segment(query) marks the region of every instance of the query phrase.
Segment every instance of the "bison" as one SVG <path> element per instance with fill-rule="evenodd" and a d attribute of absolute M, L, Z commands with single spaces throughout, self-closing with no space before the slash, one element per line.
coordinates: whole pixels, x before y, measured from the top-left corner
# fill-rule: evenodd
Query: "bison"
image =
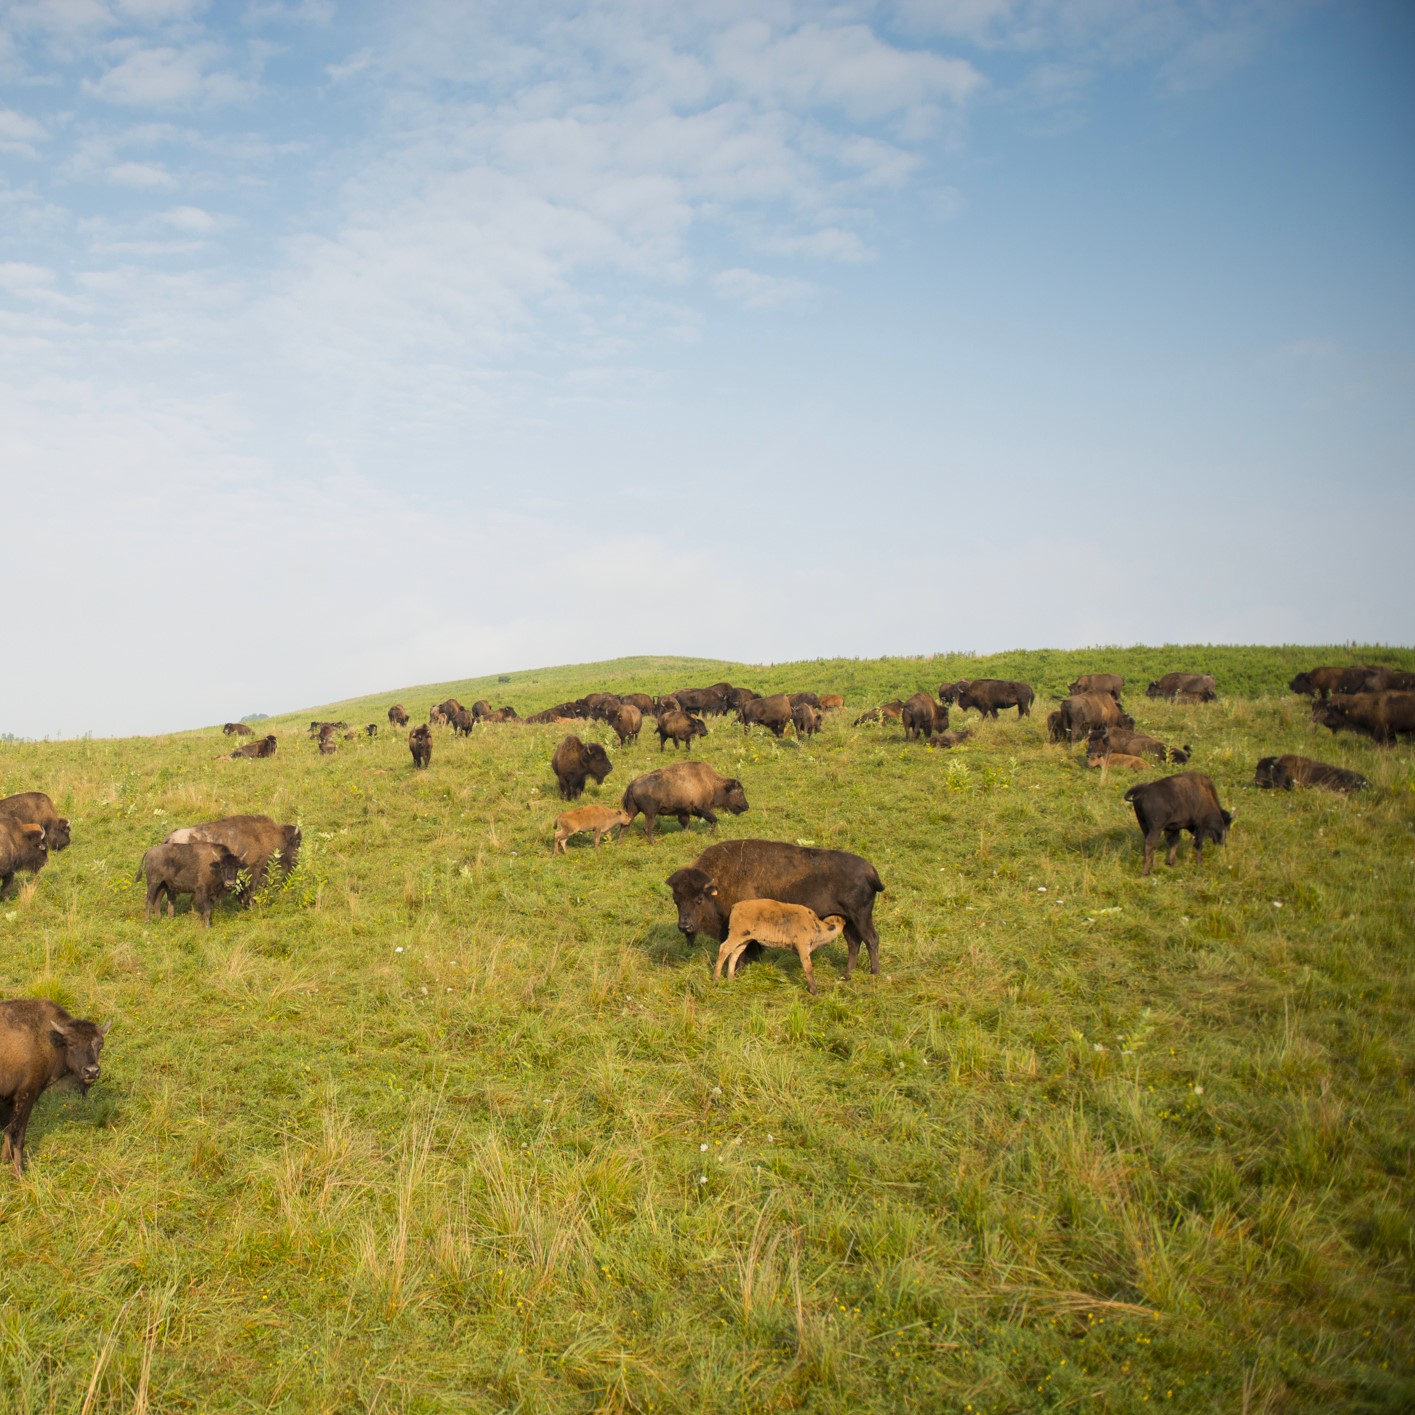
<path fill-rule="evenodd" d="M 292 824 L 281 825 L 264 815 L 235 815 L 196 826 L 181 828 L 170 833 L 162 843 L 166 845 L 206 842 L 224 845 L 239 861 L 248 878 L 241 895 L 243 904 L 247 904 L 263 883 L 271 860 L 278 860 L 282 873 L 288 874 L 297 862 L 302 836 L 300 826 Z"/>
<path fill-rule="evenodd" d="M 42 792 L 25 792 L 0 799 L 0 816 L 7 816 L 22 823 L 40 826 L 45 831 L 45 843 L 50 851 L 62 851 L 71 844 L 70 821 L 58 815 L 49 796 Z"/>
<path fill-rule="evenodd" d="M 426 768 L 430 763 L 432 752 L 432 735 L 430 727 L 425 724 L 419 724 L 409 732 L 408 743 L 415 768 Z"/>
<path fill-rule="evenodd" d="M 597 743 L 584 744 L 579 737 L 572 734 L 565 737 L 557 747 L 552 758 L 552 767 L 558 783 L 561 797 L 567 800 L 578 799 L 583 792 L 587 779 L 592 776 L 597 784 L 602 783 L 613 768 L 610 759 L 602 746 Z"/>
<path fill-rule="evenodd" d="M 1332 731 L 1349 730 L 1371 737 L 1378 743 L 1389 744 L 1401 736 L 1415 737 L 1415 692 L 1377 692 L 1345 695 L 1333 694 L 1327 702 L 1315 704 L 1312 711 L 1313 720 Z"/>
<path fill-rule="evenodd" d="M 739 716 L 744 728 L 744 735 L 750 731 L 751 726 L 760 725 L 768 728 L 779 739 L 792 721 L 792 705 L 788 694 L 781 693 L 746 701 L 739 710 Z"/>
<path fill-rule="evenodd" d="M 939 695 L 945 703 L 954 702 L 961 711 L 971 709 L 979 711 L 982 716 L 997 718 L 1002 709 L 1016 706 L 1019 718 L 1030 715 L 1030 710 L 1035 694 L 1030 684 L 1011 680 L 961 680 L 957 683 L 941 685 Z"/>
<path fill-rule="evenodd" d="M 1120 753 L 1149 756 L 1159 763 L 1185 764 L 1189 761 L 1192 753 L 1188 744 L 1180 748 L 1169 747 L 1159 740 L 1117 724 L 1091 730 L 1087 740 L 1087 758 Z"/>
<path fill-rule="evenodd" d="M 622 798 L 622 805 L 631 822 L 637 814 L 643 813 L 645 839 L 654 840 L 656 820 L 659 814 L 676 816 L 682 829 L 687 830 L 690 816 L 697 816 L 713 827 L 717 824 L 716 809 L 726 809 L 737 815 L 749 809 L 741 782 L 734 778 L 727 778 L 705 763 L 684 761 L 646 773 L 631 781 Z"/>
<path fill-rule="evenodd" d="M 1101 673 L 1081 674 L 1068 688 L 1068 695 L 1095 693 L 1108 693 L 1119 703 L 1125 679 L 1120 675 Z"/>
<path fill-rule="evenodd" d="M 1109 694 L 1081 694 L 1068 697 L 1060 704 L 1061 725 L 1068 741 L 1073 743 L 1080 736 L 1087 735 L 1095 729 L 1112 726 L 1134 728 L 1134 721 Z"/>
<path fill-rule="evenodd" d="M 1163 834 L 1169 847 L 1167 865 L 1175 865 L 1181 832 L 1188 829 L 1193 837 L 1196 861 L 1201 863 L 1203 844 L 1208 839 L 1220 845 L 1225 841 L 1233 816 L 1220 805 L 1213 782 L 1208 776 L 1195 772 L 1185 772 L 1130 788 L 1122 799 L 1132 804 L 1144 838 L 1144 860 L 1142 875 L 1150 875 L 1156 843 Z"/>
<path fill-rule="evenodd" d="M 629 743 L 636 743 L 642 727 L 643 711 L 636 705 L 623 700 L 610 719 L 609 724 L 614 731 L 621 747 Z"/>
<path fill-rule="evenodd" d="M 408 726 L 409 716 L 402 704 L 395 704 L 388 709 L 387 716 L 390 725 L 396 727 Z"/>
<path fill-rule="evenodd" d="M 556 818 L 551 853 L 568 853 L 566 843 L 571 836 L 591 831 L 594 836 L 594 847 L 598 849 L 602 837 L 613 830 L 615 841 L 632 818 L 622 809 L 597 805 L 589 805 L 565 811 Z"/>
<path fill-rule="evenodd" d="M 48 861 L 48 848 L 45 829 L 41 826 L 22 822 L 9 816 L 0 816 L 0 899 L 6 898 L 11 893 L 14 876 L 21 869 L 36 874 Z"/>
<path fill-rule="evenodd" d="M 807 906 L 765 899 L 739 901 L 730 911 L 728 936 L 721 946 L 714 971 L 714 978 L 720 978 L 725 964 L 729 980 L 735 977 L 738 962 L 750 944 L 793 950 L 798 954 L 812 996 L 817 992 L 810 956 L 813 950 L 839 937 L 847 922 L 843 915 L 835 914 L 822 919 Z"/>
<path fill-rule="evenodd" d="M 913 695 L 903 706 L 901 718 L 906 740 L 917 738 L 921 740 L 945 730 L 948 725 L 948 707 L 944 704 L 937 703 L 928 692 L 921 690 Z"/>
<path fill-rule="evenodd" d="M 186 843 L 157 845 L 145 852 L 135 878 L 140 879 L 146 874 L 145 918 L 150 922 L 155 905 L 160 911 L 161 900 L 165 894 L 168 918 L 173 917 L 177 894 L 193 894 L 192 908 L 201 918 L 205 927 L 210 928 L 214 902 L 225 893 L 237 887 L 241 861 L 223 844 L 194 840 Z"/>
<path fill-rule="evenodd" d="M 935 734 L 928 739 L 927 746 L 932 749 L 939 750 L 949 750 L 972 737 L 974 733 L 966 729 Z"/>
<path fill-rule="evenodd" d="M 820 707 L 823 712 L 841 710 L 845 705 L 845 699 L 843 695 L 836 693 L 820 695 Z"/>
<path fill-rule="evenodd" d="M 873 723 L 881 723 L 888 720 L 900 721 L 905 704 L 903 700 L 896 699 L 868 710 L 855 719 L 852 725 L 857 726 Z"/>
<path fill-rule="evenodd" d="M 1148 684 L 1146 694 L 1150 698 L 1192 702 L 1212 702 L 1217 696 L 1215 678 L 1211 675 L 1180 672 L 1171 672 Z"/>
<path fill-rule="evenodd" d="M 674 740 L 675 750 L 682 744 L 690 754 L 692 738 L 708 736 L 708 731 L 702 718 L 684 711 L 674 711 L 662 712 L 657 721 L 657 732 L 660 739 L 661 753 L 668 740 Z"/>
<path fill-rule="evenodd" d="M 1262 758 L 1257 765 L 1254 784 L 1261 788 L 1293 790 L 1294 784 L 1340 792 L 1349 792 L 1367 788 L 1370 782 L 1359 773 L 1296 755 Z"/>
<path fill-rule="evenodd" d="M 678 927 L 691 943 L 700 932 L 722 941 L 727 939 L 731 910 L 741 900 L 765 898 L 805 905 L 823 918 L 837 913 L 845 918 L 848 953 L 845 977 L 852 975 L 862 941 L 868 949 L 871 973 L 879 973 L 879 942 L 873 919 L 874 898 L 885 888 L 871 862 L 848 852 L 807 847 L 776 841 L 745 839 L 720 842 L 705 849 L 690 867 L 678 870 L 665 881 L 672 892 L 678 913 Z"/>
<path fill-rule="evenodd" d="M 222 730 L 224 734 L 230 736 L 234 735 L 243 737 L 255 735 L 252 728 L 242 722 L 226 722 L 223 726 Z"/>
<path fill-rule="evenodd" d="M 820 710 L 808 703 L 803 702 L 793 706 L 792 719 L 798 741 L 804 735 L 813 735 L 819 730 L 821 719 Z"/>
<path fill-rule="evenodd" d="M 229 759 L 262 759 L 275 757 L 278 744 L 275 734 L 271 734 L 259 740 L 238 748 L 230 754 Z"/>
<path fill-rule="evenodd" d="M 35 1102 L 49 1086 L 72 1075 L 84 1094 L 100 1075 L 99 1054 L 111 1023 L 100 1026 L 74 1017 L 52 1000 L 36 998 L 0 1001 L 0 1119 L 4 1124 L 0 1163 L 9 1158 L 17 1177 L 21 1177 L 26 1129 Z"/>

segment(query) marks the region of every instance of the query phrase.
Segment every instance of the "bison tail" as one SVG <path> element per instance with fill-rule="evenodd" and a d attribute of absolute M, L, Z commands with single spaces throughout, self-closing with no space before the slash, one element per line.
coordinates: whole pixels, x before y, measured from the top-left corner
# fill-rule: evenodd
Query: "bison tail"
<path fill-rule="evenodd" d="M 875 893 L 884 892 L 885 887 L 878 875 L 877 871 L 871 868 L 868 880 L 869 885 Z"/>
<path fill-rule="evenodd" d="M 1123 798 L 1124 802 L 1133 802 L 1136 797 L 1145 789 L 1145 782 L 1131 788 L 1126 792 Z"/>

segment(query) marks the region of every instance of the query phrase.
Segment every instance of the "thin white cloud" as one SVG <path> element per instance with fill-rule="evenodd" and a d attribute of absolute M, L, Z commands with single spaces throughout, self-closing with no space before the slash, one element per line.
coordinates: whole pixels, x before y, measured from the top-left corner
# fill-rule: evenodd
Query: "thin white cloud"
<path fill-rule="evenodd" d="M 48 132 L 42 123 L 28 115 L 6 107 L 0 107 L 0 151 L 8 151 L 33 158 L 38 155 L 36 145 L 48 138 Z"/>
<path fill-rule="evenodd" d="M 106 169 L 104 175 L 108 181 L 115 185 L 148 190 L 168 189 L 176 186 L 177 182 L 170 172 L 158 164 L 129 161 L 118 163 Z"/>
<path fill-rule="evenodd" d="M 253 95 L 254 87 L 228 71 L 215 67 L 221 56 L 217 46 L 205 44 L 181 48 L 162 46 L 132 48 L 96 80 L 83 80 L 84 92 L 105 101 L 128 106 L 180 106 L 198 104 L 218 105 L 242 101 Z"/>
<path fill-rule="evenodd" d="M 772 309 L 801 303 L 815 297 L 816 289 L 807 282 L 791 278 L 771 276 L 744 268 L 735 268 L 719 272 L 713 279 L 713 286 L 720 296 L 744 307 L 754 309 Z"/>
<path fill-rule="evenodd" d="M 158 220 L 179 230 L 196 234 L 207 234 L 216 230 L 221 223 L 219 218 L 204 209 L 187 205 L 170 208 L 159 214 Z"/>

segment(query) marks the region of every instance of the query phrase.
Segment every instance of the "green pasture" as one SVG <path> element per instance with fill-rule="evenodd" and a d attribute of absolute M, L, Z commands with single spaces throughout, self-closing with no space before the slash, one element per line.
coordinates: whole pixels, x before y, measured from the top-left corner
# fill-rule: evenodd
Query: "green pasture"
<path fill-rule="evenodd" d="M 113 1028 L 91 1093 L 48 1092 L 31 1120 L 24 1180 L 0 1172 L 0 1411 L 1140 1411 L 1397 1411 L 1415 1407 L 1412 1282 L 1415 1241 L 1415 749 L 1328 734 L 1284 685 L 1298 668 L 1361 660 L 1415 667 L 1409 649 L 1190 646 L 749 666 L 688 659 L 633 659 L 429 685 L 273 716 L 277 758 L 229 762 L 220 726 L 158 738 L 0 743 L 0 795 L 41 788 L 72 821 L 74 843 L 0 906 L 0 996 L 44 995 Z M 596 688 L 656 692 L 724 678 L 764 690 L 843 691 L 849 705 L 804 744 L 715 720 L 692 754 L 743 780 L 752 810 L 711 832 L 699 822 L 551 858 L 556 726 L 437 731 L 431 768 L 417 772 L 385 709 L 401 700 L 417 722 L 448 693 L 531 712 Z M 844 942 L 817 953 L 814 999 L 793 956 L 775 953 L 714 984 L 715 943 L 684 944 L 664 880 L 716 837 L 761 836 L 860 852 L 878 867 L 882 974 L 843 980 Z M 1228 845 L 1140 878 L 1140 836 L 1122 793 L 1138 778 L 1085 770 L 1082 752 L 1045 743 L 1045 716 L 1071 676 L 1085 670 L 1125 672 L 1137 726 L 1193 750 L 1236 819 Z M 303 826 L 299 867 L 247 912 L 223 902 L 209 932 L 189 910 L 146 924 L 137 861 L 172 828 L 246 810 Z M 848 725 L 867 706 L 962 676 L 1024 677 L 1039 689 L 1032 718 L 1007 714 L 950 754 L 905 744 L 900 728 Z M 1254 789 L 1258 756 L 1295 751 L 1364 772 L 1374 785 L 1360 797 Z M 589 724 L 616 764 L 585 802 L 615 803 L 632 776 L 664 763 L 650 722 L 633 748 Z M 1222 699 L 1206 706 L 1150 702 L 1143 683 L 1169 669 L 1215 672 Z M 384 725 L 324 759 L 303 730 L 312 717 Z"/>

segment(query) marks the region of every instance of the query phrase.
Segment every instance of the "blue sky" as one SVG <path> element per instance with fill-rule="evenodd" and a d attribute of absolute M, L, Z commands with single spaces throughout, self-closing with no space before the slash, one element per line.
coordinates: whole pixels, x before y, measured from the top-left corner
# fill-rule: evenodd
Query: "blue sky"
<path fill-rule="evenodd" d="M 748 659 L 1146 641 L 1412 641 L 1408 540 L 1415 521 L 1415 10 L 1401 3 L 944 0 L 827 4 L 534 3 L 131 0 L 0 0 L 0 477 L 10 593 L 36 588 L 0 687 L 0 729 L 28 734 L 151 731 L 484 672 L 646 651 Z"/>

